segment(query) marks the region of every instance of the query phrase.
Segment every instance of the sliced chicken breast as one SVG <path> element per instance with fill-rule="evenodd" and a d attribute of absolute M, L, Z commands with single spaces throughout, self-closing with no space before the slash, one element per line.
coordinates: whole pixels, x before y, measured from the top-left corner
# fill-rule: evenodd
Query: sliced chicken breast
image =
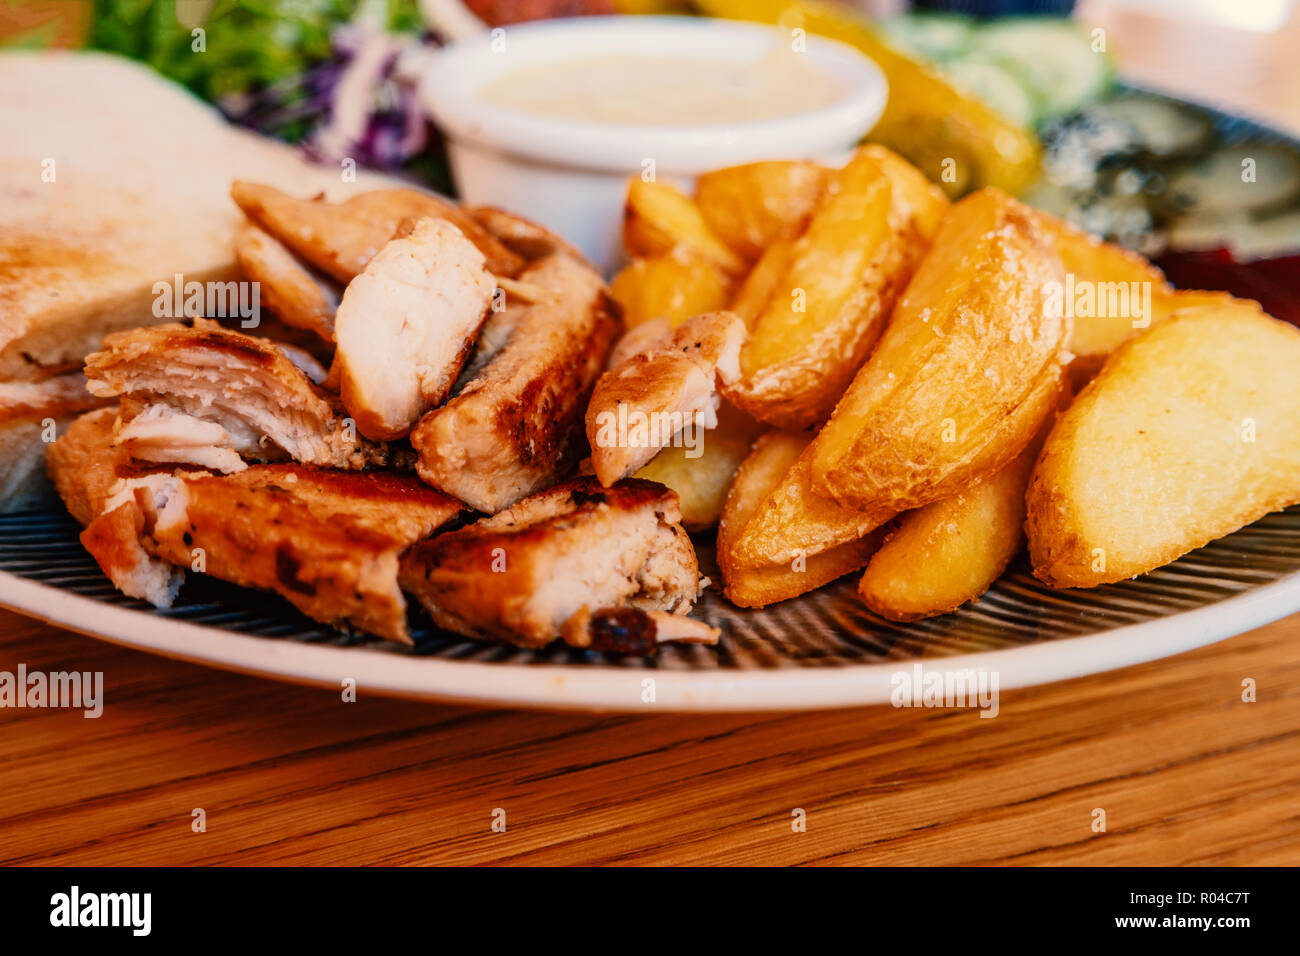
<path fill-rule="evenodd" d="M 524 265 L 524 260 L 501 244 L 493 235 L 452 202 L 414 189 L 380 189 L 368 191 L 336 205 L 319 199 L 299 200 L 272 187 L 237 180 L 231 187 L 231 197 L 247 216 L 306 262 L 344 284 L 359 275 L 372 257 L 390 240 L 403 220 L 430 217 L 452 221 L 483 253 L 489 270 L 496 275 L 514 277 Z"/>
<path fill-rule="evenodd" d="M 684 635 L 691 640 L 716 641 L 718 631 L 685 618 L 700 589 L 698 565 L 691 541 L 681 526 L 677 495 L 656 483 L 631 478 L 606 490 L 588 477 L 548 489 L 480 522 L 417 544 L 402 559 L 400 581 L 440 626 L 471 637 L 510 642 L 525 647 L 541 647 L 561 638 L 578 647 L 644 652 L 669 635 Z"/>
<path fill-rule="evenodd" d="M 48 472 L 70 513 L 83 527 L 81 542 L 119 591 L 161 607 L 171 606 L 184 578 L 183 571 L 158 558 L 150 529 L 158 507 L 165 502 L 177 483 L 170 469 L 145 468 L 133 462 L 127 452 L 113 445 L 117 408 L 103 408 L 78 417 L 57 441 L 45 447 Z"/>
<path fill-rule="evenodd" d="M 236 475 L 186 476 L 159 512 L 152 531 L 160 557 L 192 569 L 201 558 L 200 570 L 228 582 L 277 592 L 312 619 L 337 627 L 350 627 L 396 641 L 410 644 L 406 603 L 397 583 L 399 554 L 411 544 L 435 532 L 464 509 L 459 502 L 423 484 L 415 475 L 383 471 L 349 473 L 288 464 L 254 466 Z"/>
<path fill-rule="evenodd" d="M 16 511 L 43 503 L 53 498 L 51 486 L 45 474 L 44 454 L 49 438 L 63 434 L 76 414 L 107 404 L 109 400 L 89 394 L 84 376 L 78 371 L 33 382 L 0 382 L 0 513 Z"/>
<path fill-rule="evenodd" d="M 568 256 L 558 255 L 540 260 L 523 272 L 520 279 L 547 292 L 548 298 L 522 308 L 505 344 L 447 404 L 428 413 L 411 433 L 410 439 L 419 456 L 416 468 L 424 480 L 482 511 L 494 513 L 570 472 L 582 442 L 582 412 L 619 326 L 616 309 L 597 273 Z"/>
<path fill-rule="evenodd" d="M 101 397 L 125 397 L 122 412 L 127 423 L 150 405 L 166 405 L 191 419 L 219 425 L 227 435 L 225 447 L 249 461 L 289 460 L 343 469 L 358 469 L 388 461 L 389 449 L 358 436 L 356 427 L 336 398 L 314 386 L 303 372 L 273 343 L 226 329 L 205 320 L 197 320 L 193 328 L 173 324 L 118 333 L 105 340 L 104 348 L 88 357 L 86 369 L 90 392 Z M 204 447 L 203 442 L 187 441 L 175 448 Z M 152 460 L 161 460 L 154 442 Z M 174 425 L 188 424 L 188 419 L 175 419 Z M 188 460 L 178 453 L 168 460 Z"/>
<path fill-rule="evenodd" d="M 338 284 L 314 271 L 299 261 L 288 248 L 259 227 L 249 224 L 237 236 L 235 251 L 236 259 L 248 280 L 258 283 L 259 300 L 284 323 L 292 327 L 312 331 L 328 344 L 334 341 L 334 321 L 341 294 Z"/>
<path fill-rule="evenodd" d="M 127 421 L 119 421 L 113 442 L 136 460 L 157 463 L 188 463 L 223 473 L 243 471 L 248 465 L 231 447 L 230 436 L 220 424 L 183 413 L 166 404 L 160 403 L 146 406 Z"/>
<path fill-rule="evenodd" d="M 565 254 L 584 264 L 589 264 L 581 252 L 559 235 L 535 222 L 494 207 L 482 206 L 465 208 L 464 212 L 513 252 L 530 261 L 556 254 Z"/>
<path fill-rule="evenodd" d="M 693 317 L 674 330 L 671 337 L 629 357 L 599 378 L 585 416 L 593 470 L 603 485 L 610 485 L 642 468 L 684 428 L 715 428 L 719 384 L 733 381 L 739 376 L 739 353 L 747 333 L 743 320 L 732 312 L 713 312 Z M 654 344 L 653 329 L 645 338 Z"/>
<path fill-rule="evenodd" d="M 363 435 L 379 441 L 404 437 L 424 413 L 445 400 L 464 365 L 492 303 L 496 282 L 484 267 L 484 256 L 452 223 L 428 218 L 417 221 L 407 235 L 390 240 L 368 263 L 363 272 L 348 285 L 337 313 L 335 366 L 342 400 Z"/>
<path fill-rule="evenodd" d="M 614 370 L 638 354 L 658 349 L 667 345 L 672 340 L 673 328 L 667 318 L 657 317 L 642 322 L 630 328 L 616 341 L 609 354 L 606 366 L 606 371 Z"/>

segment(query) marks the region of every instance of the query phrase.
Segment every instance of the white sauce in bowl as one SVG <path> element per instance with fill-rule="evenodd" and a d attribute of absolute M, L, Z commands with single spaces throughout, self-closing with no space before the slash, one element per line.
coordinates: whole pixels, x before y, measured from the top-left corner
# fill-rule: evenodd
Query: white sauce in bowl
<path fill-rule="evenodd" d="M 694 125 L 756 121 L 806 113 L 831 104 L 844 94 L 833 77 L 805 62 L 804 56 L 779 45 L 759 59 L 710 58 L 677 56 L 591 56 L 555 62 L 537 63 L 504 72 L 481 87 L 476 97 L 485 103 L 536 115 L 609 124 Z"/>

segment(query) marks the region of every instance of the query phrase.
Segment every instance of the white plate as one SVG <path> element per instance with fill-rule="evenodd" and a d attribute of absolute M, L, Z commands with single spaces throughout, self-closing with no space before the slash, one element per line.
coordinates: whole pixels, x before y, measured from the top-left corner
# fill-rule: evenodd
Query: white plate
<path fill-rule="evenodd" d="M 1165 657 L 1241 633 L 1300 610 L 1300 509 L 1277 514 L 1143 578 L 1090 591 L 1052 592 L 1038 586 L 1020 568 L 1007 575 L 978 603 L 951 615 L 908 626 L 890 625 L 862 610 L 852 593 L 853 579 L 764 611 L 741 612 L 712 597 L 703 603 L 702 614 L 724 628 L 724 649 L 673 648 L 653 662 L 625 662 L 564 650 L 537 654 L 431 634 L 423 655 L 378 642 L 340 644 L 277 598 L 193 578 L 176 609 L 159 613 L 115 594 L 77 543 L 72 523 L 56 512 L 0 517 L 0 565 L 21 573 L 0 572 L 0 603 L 63 627 L 136 649 L 260 676 L 338 689 L 346 678 L 355 680 L 360 693 L 469 704 L 633 712 L 821 709 L 888 702 L 897 673 L 911 673 L 918 660 L 926 670 L 996 672 L 1000 690 L 1077 677 Z"/>

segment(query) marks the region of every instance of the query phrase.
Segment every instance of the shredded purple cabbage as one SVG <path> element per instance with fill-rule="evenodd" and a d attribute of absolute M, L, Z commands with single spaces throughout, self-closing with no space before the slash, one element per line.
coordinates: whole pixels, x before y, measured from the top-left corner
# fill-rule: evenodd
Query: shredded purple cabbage
<path fill-rule="evenodd" d="M 434 34 L 389 34 L 355 22 L 336 29 L 331 37 L 332 59 L 308 70 L 295 79 L 224 100 L 219 105 L 232 121 L 267 135 L 302 144 L 306 152 L 318 161 L 335 163 L 350 158 L 360 167 L 394 170 L 403 166 L 429 144 L 432 129 L 417 99 L 416 86 L 421 65 L 430 51 L 440 45 Z"/>

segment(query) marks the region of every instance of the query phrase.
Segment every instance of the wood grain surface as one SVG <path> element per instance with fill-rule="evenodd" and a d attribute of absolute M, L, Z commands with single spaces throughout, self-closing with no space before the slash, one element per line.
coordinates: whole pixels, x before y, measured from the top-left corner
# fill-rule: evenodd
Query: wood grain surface
<path fill-rule="evenodd" d="M 807 714 L 614 716 L 469 710 L 372 698 L 344 704 L 337 693 L 258 680 L 128 651 L 0 611 L 0 670 L 102 670 L 105 682 L 104 716 L 88 721 L 77 711 L 0 709 L 0 864 L 42 864 L 1293 864 L 1300 856 L 1300 616 L 1176 657 L 1089 678 L 1002 694 L 999 716 L 983 720 L 972 710 L 911 710 L 880 707 Z M 1107 832 L 1092 832 L 1094 809 L 1106 810 Z M 1256 682 L 1257 702 L 1242 702 L 1244 678 Z M 806 811 L 806 833 L 791 827 L 795 808 Z M 206 832 L 191 831 L 196 807 L 206 814 Z M 505 810 L 505 833 L 491 829 L 496 810 Z"/>

